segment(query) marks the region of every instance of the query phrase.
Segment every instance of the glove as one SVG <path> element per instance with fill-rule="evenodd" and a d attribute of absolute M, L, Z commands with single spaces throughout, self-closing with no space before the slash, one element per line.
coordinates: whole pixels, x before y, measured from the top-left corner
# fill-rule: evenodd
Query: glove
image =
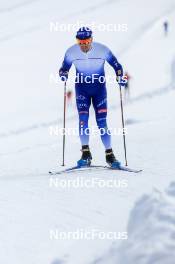
<path fill-rule="evenodd" d="M 117 77 L 119 77 L 123 76 L 123 69 L 122 65 L 118 63 L 117 66 L 116 73 Z"/>
<path fill-rule="evenodd" d="M 123 69 L 121 65 L 122 64 L 118 64 L 118 67 L 116 73 L 116 79 L 119 85 L 124 86 L 125 88 L 127 81 L 126 75 L 125 77 L 123 74 Z"/>
<path fill-rule="evenodd" d="M 66 71 L 61 68 L 60 67 L 59 74 L 59 75 L 62 81 L 67 81 L 68 77 L 68 71 Z"/>

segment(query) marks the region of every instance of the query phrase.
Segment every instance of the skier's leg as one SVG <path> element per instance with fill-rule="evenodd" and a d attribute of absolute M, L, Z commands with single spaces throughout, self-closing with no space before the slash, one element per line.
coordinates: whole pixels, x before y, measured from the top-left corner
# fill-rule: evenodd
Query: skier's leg
<path fill-rule="evenodd" d="M 79 116 L 79 133 L 80 139 L 82 146 L 84 145 L 88 145 L 89 143 L 89 131 L 88 126 L 89 114 L 89 110 L 91 102 L 91 98 L 87 95 L 84 93 L 76 91 L 76 103 Z"/>
<path fill-rule="evenodd" d="M 95 110 L 96 116 L 96 120 L 98 127 L 100 130 L 101 139 L 105 148 L 106 161 L 110 166 L 115 168 L 119 168 L 120 164 L 120 162 L 116 159 L 111 146 L 111 134 L 109 128 L 108 130 L 107 121 L 107 97 L 106 88 L 104 88 L 104 90 L 99 92 L 98 95 L 94 96 L 92 100 L 93 100 L 93 105 Z"/>
<path fill-rule="evenodd" d="M 106 88 L 102 89 L 104 90 L 99 91 L 99 93 L 94 96 L 93 96 L 92 100 L 93 104 L 95 110 L 96 118 L 97 125 L 100 131 L 101 139 L 106 150 L 111 148 L 111 137 L 110 132 L 107 125 L 107 97 Z"/>
<path fill-rule="evenodd" d="M 82 150 L 82 155 L 80 160 L 77 162 L 78 166 L 88 166 L 91 164 L 92 156 L 89 147 L 89 131 L 88 124 L 89 114 L 89 110 L 91 103 L 91 97 L 84 92 L 83 93 L 82 89 L 76 89 L 76 100 L 79 117 L 79 134 L 82 147 L 81 152 Z"/>

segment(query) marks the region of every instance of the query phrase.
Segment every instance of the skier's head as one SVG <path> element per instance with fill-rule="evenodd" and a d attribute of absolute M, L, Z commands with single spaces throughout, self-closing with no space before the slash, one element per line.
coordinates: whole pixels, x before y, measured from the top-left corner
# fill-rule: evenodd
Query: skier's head
<path fill-rule="evenodd" d="M 91 49 L 92 37 L 92 31 L 87 27 L 81 27 L 77 32 L 76 36 L 77 42 L 80 47 L 80 48 L 83 52 L 87 52 Z"/>

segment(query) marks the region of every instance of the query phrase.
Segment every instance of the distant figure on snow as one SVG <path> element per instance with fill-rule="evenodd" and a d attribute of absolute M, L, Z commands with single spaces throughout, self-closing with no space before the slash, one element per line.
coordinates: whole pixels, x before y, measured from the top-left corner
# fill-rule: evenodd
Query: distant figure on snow
<path fill-rule="evenodd" d="M 168 21 L 164 21 L 163 26 L 164 31 L 164 35 L 167 36 L 168 32 L 168 28 L 169 26 Z"/>
<path fill-rule="evenodd" d="M 72 103 L 73 92 L 70 90 L 68 90 L 66 96 L 67 94 L 67 99 L 68 105 L 71 105 Z"/>
<path fill-rule="evenodd" d="M 127 73 L 129 72 L 125 72 L 125 78 L 127 81 L 126 85 L 125 86 L 125 91 L 124 89 L 125 93 L 125 100 L 130 99 L 130 82 L 131 76 Z"/>

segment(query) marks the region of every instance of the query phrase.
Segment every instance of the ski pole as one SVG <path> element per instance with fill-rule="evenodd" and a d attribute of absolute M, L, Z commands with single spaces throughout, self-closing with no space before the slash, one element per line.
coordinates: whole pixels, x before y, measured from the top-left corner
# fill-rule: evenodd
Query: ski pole
<path fill-rule="evenodd" d="M 123 142 L 124 146 L 125 160 L 125 165 L 128 166 L 127 157 L 126 148 L 126 144 L 125 129 L 124 114 L 123 109 L 123 105 L 122 94 L 121 85 L 119 85 L 120 91 L 120 99 L 121 113 L 122 120 L 123 134 Z"/>
<path fill-rule="evenodd" d="M 65 134 L 66 120 L 66 95 L 67 97 L 66 90 L 66 80 L 64 83 L 64 108 L 63 113 L 64 111 L 63 116 L 63 151 L 62 155 L 63 153 L 62 162 L 62 166 L 65 166 L 65 138 L 66 140 Z"/>

